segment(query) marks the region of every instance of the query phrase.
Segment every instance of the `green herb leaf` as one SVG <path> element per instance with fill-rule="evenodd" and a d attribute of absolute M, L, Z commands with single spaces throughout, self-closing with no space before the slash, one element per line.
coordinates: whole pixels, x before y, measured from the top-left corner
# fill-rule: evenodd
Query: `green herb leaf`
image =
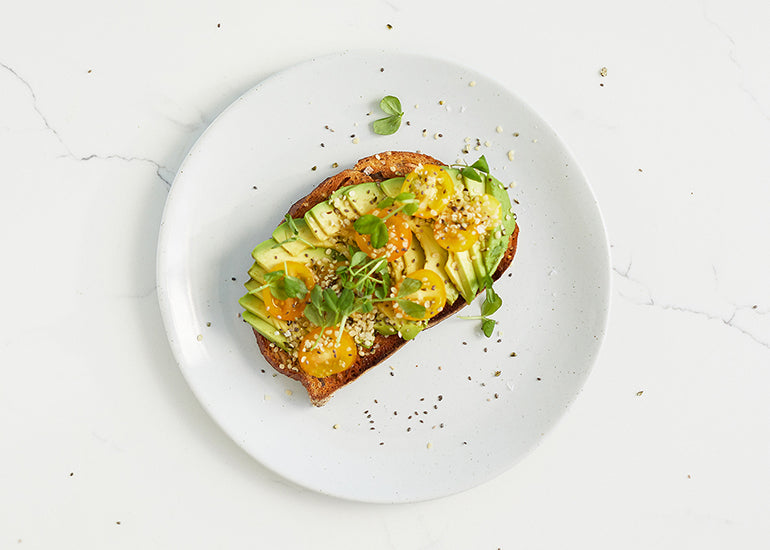
<path fill-rule="evenodd" d="M 414 193 L 406 192 L 402 192 L 397 195 L 394 199 L 396 201 L 402 202 L 415 199 L 415 195 Z"/>
<path fill-rule="evenodd" d="M 399 129 L 401 122 L 402 115 L 392 115 L 387 117 L 376 120 L 373 123 L 373 130 L 376 134 L 383 135 L 390 135 L 395 133 Z"/>
<path fill-rule="evenodd" d="M 481 326 L 483 333 L 489 338 L 492 334 L 496 325 L 496 321 L 489 319 L 483 319 Z"/>
<path fill-rule="evenodd" d="M 400 101 L 397 97 L 389 95 L 383 98 L 380 103 L 380 108 L 387 114 L 392 115 L 396 115 L 400 116 L 404 114 L 403 113 Z"/>
<path fill-rule="evenodd" d="M 485 295 L 485 299 L 481 307 L 482 316 L 487 317 L 495 313 L 502 305 L 502 300 L 499 295 L 495 292 L 490 284 L 486 288 Z"/>
<path fill-rule="evenodd" d="M 349 315 L 352 312 L 354 300 L 354 295 L 351 289 L 343 289 L 340 294 L 337 304 L 340 313 L 345 316 Z"/>
<path fill-rule="evenodd" d="M 384 247 L 387 243 L 389 239 L 389 232 L 384 222 L 380 221 L 379 225 L 375 226 L 375 227 L 371 234 L 371 245 L 374 249 L 378 249 Z"/>
<path fill-rule="evenodd" d="M 417 304 L 408 300 L 397 300 L 397 304 L 398 304 L 400 308 L 407 316 L 419 319 L 423 317 L 426 312 L 426 308 L 420 304 Z"/>
<path fill-rule="evenodd" d="M 299 278 L 291 276 L 287 276 L 283 279 L 282 284 L 284 293 L 290 298 L 302 299 L 308 294 L 308 290 L 303 280 Z"/>
<path fill-rule="evenodd" d="M 481 177 L 476 170 L 470 167 L 466 167 L 461 170 L 462 177 L 469 179 L 479 182 L 483 181 Z"/>
<path fill-rule="evenodd" d="M 397 297 L 400 298 L 410 295 L 419 290 L 422 286 L 422 282 L 416 279 L 406 277 L 400 286 L 398 292 Z"/>
<path fill-rule="evenodd" d="M 372 234 L 372 233 L 378 225 L 382 224 L 382 220 L 378 217 L 374 215 L 370 214 L 366 214 L 358 218 L 354 223 L 354 227 L 357 232 L 361 234 Z"/>
<path fill-rule="evenodd" d="M 338 299 L 337 295 L 333 290 L 329 289 L 325 289 L 323 292 L 323 297 L 324 307 L 326 310 L 336 314 L 339 312 L 338 303 Z"/>
<path fill-rule="evenodd" d="M 403 325 L 399 330 L 399 335 L 405 340 L 410 340 L 414 338 L 422 331 L 423 327 L 417 324 L 410 324 L 412 323 Z"/>
<path fill-rule="evenodd" d="M 419 204 L 415 203 L 408 203 L 410 204 L 405 204 L 402 209 L 404 213 L 411 216 L 412 215 L 419 209 Z"/>
<path fill-rule="evenodd" d="M 482 155 L 475 163 L 470 166 L 487 174 L 489 173 L 489 167 L 484 155 Z M 476 180 L 479 181 L 481 180 Z"/>
<path fill-rule="evenodd" d="M 316 308 L 313 303 L 305 308 L 304 312 L 304 316 L 313 324 L 320 327 L 325 325 L 325 320 L 323 314 Z"/>
<path fill-rule="evenodd" d="M 364 252 L 359 250 L 354 253 L 351 257 L 350 262 L 350 267 L 354 267 L 364 262 L 369 256 Z M 338 272 L 346 269 L 346 266 L 341 266 L 338 268 Z"/>
<path fill-rule="evenodd" d="M 394 204 L 394 199 L 389 197 L 387 197 L 381 201 L 377 204 L 377 208 L 380 209 L 388 208 Z"/>
<path fill-rule="evenodd" d="M 368 313 L 372 311 L 374 306 L 372 302 L 368 300 L 361 302 L 360 310 L 364 313 Z"/>

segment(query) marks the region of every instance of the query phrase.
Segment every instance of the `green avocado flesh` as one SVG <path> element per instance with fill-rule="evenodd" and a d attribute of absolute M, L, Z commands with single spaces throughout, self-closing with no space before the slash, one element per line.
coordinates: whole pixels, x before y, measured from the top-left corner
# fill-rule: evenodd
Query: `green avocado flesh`
<path fill-rule="evenodd" d="M 267 314 L 260 289 L 265 285 L 265 273 L 277 269 L 285 262 L 297 262 L 309 265 L 315 260 L 328 259 L 331 247 L 341 250 L 334 238 L 362 215 L 370 213 L 386 197 L 395 198 L 401 191 L 405 178 L 397 177 L 377 183 L 367 182 L 342 188 L 334 192 L 328 199 L 312 207 L 304 217 L 280 224 L 268 239 L 253 249 L 254 263 L 248 271 L 250 278 L 245 285 L 247 292 L 239 301 L 244 310 L 242 318 L 267 339 L 286 350 L 286 339 L 283 334 L 287 327 L 286 323 Z M 450 252 L 440 246 L 434 236 L 431 222 L 407 216 L 414 237 L 408 250 L 394 265 L 404 277 L 420 269 L 429 269 L 439 275 L 445 286 L 447 303 L 454 303 L 460 295 L 469 304 L 484 286 L 486 278 L 494 273 L 505 253 L 516 223 L 507 191 L 500 181 L 490 176 L 482 176 L 481 183 L 465 177 L 457 169 L 445 167 L 456 188 L 465 188 L 470 196 L 491 195 L 501 204 L 503 221 L 490 233 L 485 242 L 477 241 L 470 250 L 462 252 Z M 413 338 L 426 326 L 425 322 L 402 321 L 391 318 L 388 323 L 378 322 L 374 327 L 378 333 L 388 335 L 397 333 L 407 340 Z"/>

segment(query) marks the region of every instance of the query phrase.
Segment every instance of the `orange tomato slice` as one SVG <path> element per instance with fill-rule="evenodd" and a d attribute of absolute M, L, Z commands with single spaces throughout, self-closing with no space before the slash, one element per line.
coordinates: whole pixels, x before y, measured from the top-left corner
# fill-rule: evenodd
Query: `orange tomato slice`
<path fill-rule="evenodd" d="M 446 207 L 454 194 L 454 184 L 448 173 L 443 170 L 441 166 L 428 164 L 420 167 L 406 176 L 400 192 L 413 193 L 419 202 L 419 206 L 414 216 L 426 219 L 437 217 Z"/>
<path fill-rule="evenodd" d="M 318 327 L 307 334 L 301 343 L 298 352 L 299 365 L 302 370 L 311 376 L 323 378 L 345 370 L 350 367 L 357 357 L 357 349 L 354 340 L 345 330 L 339 327 L 330 327 L 324 328 Z"/>
<path fill-rule="evenodd" d="M 309 292 L 304 299 L 294 298 L 288 298 L 284 300 L 279 300 L 272 295 L 269 288 L 262 289 L 262 296 L 268 315 L 284 321 L 292 321 L 302 316 L 306 305 L 309 300 Z M 286 262 L 275 267 L 270 271 L 273 272 L 283 270 L 289 275 L 301 279 L 309 290 L 313 288 L 315 284 L 315 278 L 312 271 L 305 265 L 297 262 Z"/>

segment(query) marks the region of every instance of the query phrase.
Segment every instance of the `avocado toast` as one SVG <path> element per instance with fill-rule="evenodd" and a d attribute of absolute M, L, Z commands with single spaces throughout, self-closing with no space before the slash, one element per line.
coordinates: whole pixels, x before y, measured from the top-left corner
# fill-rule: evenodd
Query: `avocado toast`
<path fill-rule="evenodd" d="M 314 406 L 324 405 L 333 393 L 385 359 L 424 329 L 431 327 L 472 301 L 510 266 L 517 248 L 518 228 L 505 187 L 491 175 L 483 157 L 471 167 L 451 167 L 427 155 L 409 152 L 387 152 L 360 159 L 353 169 L 343 171 L 327 179 L 289 209 L 285 219 L 270 238 L 253 249 L 254 264 L 249 271 L 248 292 L 241 299 L 243 319 L 252 327 L 262 354 L 277 371 L 303 383 Z"/>

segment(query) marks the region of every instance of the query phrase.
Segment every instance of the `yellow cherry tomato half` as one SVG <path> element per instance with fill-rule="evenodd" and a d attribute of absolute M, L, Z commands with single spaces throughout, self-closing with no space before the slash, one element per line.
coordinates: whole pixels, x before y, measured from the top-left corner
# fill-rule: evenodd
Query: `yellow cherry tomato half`
<path fill-rule="evenodd" d="M 434 218 L 445 209 L 454 194 L 454 184 L 448 173 L 443 170 L 441 166 L 428 164 L 420 167 L 406 176 L 400 192 L 413 193 L 419 202 L 419 207 L 413 215 L 425 219 Z"/>
<path fill-rule="evenodd" d="M 486 234 L 497 226 L 500 220 L 501 210 L 501 205 L 495 198 L 488 194 L 484 194 L 467 200 L 455 199 L 450 204 L 439 216 L 434 225 L 434 236 L 441 247 L 452 252 L 462 252 L 470 249 L 481 236 Z"/>
<path fill-rule="evenodd" d="M 443 218 L 439 218 L 434 225 L 434 235 L 439 245 L 446 250 L 453 252 L 460 252 L 469 250 L 478 239 L 478 235 L 474 228 L 464 228 L 459 224 L 448 221 Z"/>
<path fill-rule="evenodd" d="M 440 312 L 444 307 L 446 303 L 446 293 L 445 286 L 440 276 L 430 269 L 420 269 L 406 276 L 407 278 L 416 279 L 422 283 L 421 288 L 415 292 L 402 299 L 424 306 L 426 311 L 423 317 L 413 317 L 405 314 L 396 301 L 392 306 L 398 315 L 399 312 L 405 319 L 414 320 L 424 320 L 432 318 Z"/>
<path fill-rule="evenodd" d="M 389 238 L 385 246 L 381 248 L 375 249 L 371 246 L 371 236 L 367 234 L 365 235 L 355 232 L 353 236 L 356 243 L 360 250 L 367 254 L 370 258 L 377 258 L 385 256 L 389 263 L 401 257 L 409 250 L 412 240 L 412 233 L 408 223 L 404 217 L 397 213 L 385 220 L 385 225 L 388 231 Z M 383 218 L 392 211 L 392 207 L 384 210 L 375 209 L 371 214 Z"/>
<path fill-rule="evenodd" d="M 340 327 L 330 327 L 324 328 L 318 327 L 307 334 L 301 343 L 298 352 L 299 364 L 301 369 L 311 376 L 322 378 L 345 370 L 350 367 L 357 357 L 357 350 L 355 342 L 347 332 Z"/>
<path fill-rule="evenodd" d="M 294 298 L 288 298 L 284 300 L 279 300 L 272 295 L 269 288 L 265 288 L 262 292 L 263 299 L 268 315 L 284 321 L 292 321 L 302 316 L 306 305 L 309 300 L 309 292 L 304 299 Z M 315 278 L 312 271 L 305 265 L 297 262 L 286 262 L 275 267 L 270 271 L 275 271 L 284 270 L 287 275 L 301 279 L 309 291 L 315 284 Z"/>

